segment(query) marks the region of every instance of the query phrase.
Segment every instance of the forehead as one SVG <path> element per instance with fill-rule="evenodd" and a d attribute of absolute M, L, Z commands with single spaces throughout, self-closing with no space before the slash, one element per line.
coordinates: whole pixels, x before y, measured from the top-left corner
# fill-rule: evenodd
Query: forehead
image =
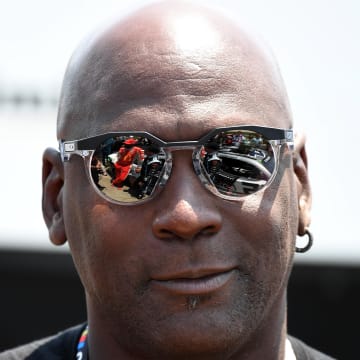
<path fill-rule="evenodd" d="M 74 74 L 67 75 L 71 80 L 65 90 L 59 115 L 70 126 L 62 128 L 63 138 L 70 138 L 90 136 L 109 131 L 136 130 L 143 130 L 151 132 L 165 140 L 181 140 L 197 138 L 215 127 L 231 125 L 252 124 L 279 127 L 290 127 L 290 113 L 284 88 L 278 71 L 272 60 L 264 50 L 238 30 L 221 32 L 204 21 L 197 26 L 204 27 L 208 36 L 192 39 L 181 21 L 169 21 L 155 33 L 149 34 L 145 31 L 135 31 L 119 29 L 110 31 L 100 38 L 82 61 L 82 70 L 75 69 Z"/>

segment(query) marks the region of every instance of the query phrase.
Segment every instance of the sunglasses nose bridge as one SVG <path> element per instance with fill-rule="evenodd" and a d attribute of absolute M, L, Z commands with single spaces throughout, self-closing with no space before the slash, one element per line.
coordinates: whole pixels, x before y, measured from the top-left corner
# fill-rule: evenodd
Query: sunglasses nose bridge
<path fill-rule="evenodd" d="M 189 183 L 193 184 L 194 181 L 197 185 L 199 182 L 199 160 L 198 160 L 201 147 L 197 146 L 185 145 L 187 146 L 181 146 L 171 147 L 168 151 L 169 153 L 168 158 L 168 162 L 164 174 L 165 180 L 163 186 L 170 181 L 181 181 L 181 186 L 188 185 L 184 183 Z M 194 185 L 191 185 L 191 188 L 194 189 Z"/>
<path fill-rule="evenodd" d="M 166 150 L 169 154 L 170 163 L 168 171 L 169 176 L 172 171 L 174 155 L 176 158 L 176 154 L 180 152 L 185 152 L 189 154 L 189 160 L 191 157 L 192 165 L 192 172 L 196 174 L 198 177 L 200 170 L 200 166 L 199 164 L 200 160 L 200 156 L 201 150 L 203 147 L 202 145 L 196 144 L 189 145 L 185 144 L 187 145 L 179 145 L 171 146 Z"/>

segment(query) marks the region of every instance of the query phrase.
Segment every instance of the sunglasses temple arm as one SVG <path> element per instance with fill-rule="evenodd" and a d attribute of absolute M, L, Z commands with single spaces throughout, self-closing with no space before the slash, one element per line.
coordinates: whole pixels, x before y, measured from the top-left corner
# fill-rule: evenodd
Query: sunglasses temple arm
<path fill-rule="evenodd" d="M 59 149 L 61 156 L 62 162 L 66 162 L 70 161 L 71 155 L 75 154 L 80 156 L 85 159 L 88 156 L 94 151 L 92 150 L 78 150 L 77 147 L 77 143 L 73 141 L 69 142 L 59 141 Z"/>

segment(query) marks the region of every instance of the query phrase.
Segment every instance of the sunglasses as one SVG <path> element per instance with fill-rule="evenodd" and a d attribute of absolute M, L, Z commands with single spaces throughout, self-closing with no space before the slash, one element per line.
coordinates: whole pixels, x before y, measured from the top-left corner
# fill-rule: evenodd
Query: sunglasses
<path fill-rule="evenodd" d="M 102 197 L 115 204 L 128 205 L 139 204 L 153 198 L 165 185 L 171 173 L 172 163 L 172 152 L 179 150 L 192 150 L 192 159 L 195 172 L 203 185 L 212 193 L 224 199 L 238 201 L 245 196 L 253 194 L 268 187 L 277 174 L 282 145 L 286 144 L 288 150 L 293 151 L 293 130 L 258 126 L 246 126 L 221 127 L 214 129 L 197 141 L 184 141 L 166 142 L 147 132 L 137 131 L 112 132 L 78 140 L 68 141 L 60 140 L 60 151 L 63 162 L 68 162 L 73 154 L 79 155 L 83 158 L 87 171 L 88 177 L 96 192 Z"/>

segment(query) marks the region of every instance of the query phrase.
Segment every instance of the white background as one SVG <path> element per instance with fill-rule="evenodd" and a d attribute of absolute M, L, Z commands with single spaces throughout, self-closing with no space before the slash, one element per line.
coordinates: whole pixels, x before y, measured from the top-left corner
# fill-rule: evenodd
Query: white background
<path fill-rule="evenodd" d="M 313 194 L 313 217 L 312 228 L 316 242 L 311 252 L 305 255 L 297 255 L 298 261 L 313 261 L 353 263 L 360 263 L 359 218 L 360 191 L 358 183 L 360 177 L 358 135 L 360 72 L 360 2 L 356 0 L 245 0 L 241 1 L 206 1 L 211 5 L 220 5 L 234 17 L 240 17 L 258 31 L 272 47 L 279 61 L 292 104 L 296 127 L 306 130 Z M 146 1 L 89 1 L 2 0 L 0 16 L 0 95 L 20 93 L 27 94 L 36 93 L 40 96 L 58 96 L 62 77 L 69 57 L 81 38 L 100 23 Z M 46 230 L 41 213 L 41 153 L 46 146 L 56 146 L 55 129 L 56 109 L 51 107 L 39 108 L 25 105 L 16 110 L 12 106 L 0 106 L 0 147 L 1 161 L 0 186 L 0 247 L 50 249 Z"/>

